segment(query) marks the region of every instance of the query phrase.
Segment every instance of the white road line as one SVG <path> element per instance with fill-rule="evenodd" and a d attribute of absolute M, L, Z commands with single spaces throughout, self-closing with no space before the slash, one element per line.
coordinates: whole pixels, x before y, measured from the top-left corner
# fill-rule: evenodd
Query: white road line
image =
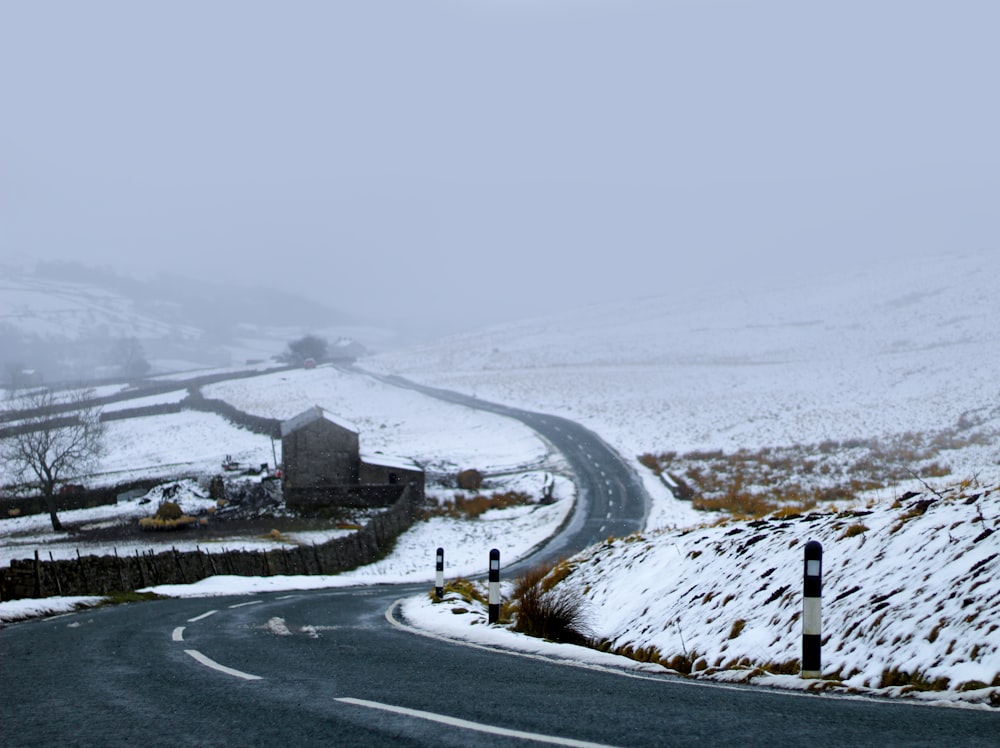
<path fill-rule="evenodd" d="M 183 642 L 183 632 L 186 627 L 180 626 L 173 629 L 172 635 L 172 641 L 179 642 Z"/>
<path fill-rule="evenodd" d="M 196 617 L 187 620 L 188 624 L 189 623 L 197 622 L 206 618 L 218 612 L 217 610 L 211 610 L 207 612 Z"/>
<path fill-rule="evenodd" d="M 396 619 L 393 612 L 405 601 L 401 598 L 395 601 L 385 612 L 384 617 L 393 627 L 411 634 L 453 645 L 569 667 L 599 672 L 614 676 L 659 683 L 668 686 L 691 688 L 707 688 L 719 690 L 746 691 L 747 686 L 700 680 L 691 680 L 674 677 L 667 680 L 660 675 L 635 672 L 641 668 L 648 670 L 651 666 L 624 657 L 621 665 L 614 668 L 591 662 L 586 662 L 582 659 L 566 659 L 553 655 L 545 655 L 511 649 L 504 646 L 482 644 L 437 633 L 424 629 L 420 629 Z M 757 693 L 772 695 L 778 698 L 795 697 L 818 699 L 845 699 L 885 704 L 884 697 L 873 697 L 858 695 L 829 694 L 821 692 L 796 691 L 760 686 L 752 686 Z M 897 703 L 918 708 L 953 708 L 950 702 L 934 702 L 902 701 Z M 577 645 L 562 645 L 572 650 Z"/>
<path fill-rule="evenodd" d="M 353 698 L 344 697 L 335 699 L 343 703 L 380 710 L 439 723 L 454 727 L 505 737 L 510 737 L 544 743 L 585 748 L 606 748 L 605 744 L 597 743 L 510 729 L 484 724 L 424 711 Z"/>
<path fill-rule="evenodd" d="M 253 600 L 251 601 L 245 602 L 228 606 L 230 609 L 234 609 L 252 605 L 260 604 L 264 602 L 261 600 Z"/>
<path fill-rule="evenodd" d="M 261 676 L 250 674 L 224 666 L 212 660 L 196 650 L 187 649 L 185 652 L 198 662 L 212 669 L 222 673 L 247 680 L 261 680 Z"/>

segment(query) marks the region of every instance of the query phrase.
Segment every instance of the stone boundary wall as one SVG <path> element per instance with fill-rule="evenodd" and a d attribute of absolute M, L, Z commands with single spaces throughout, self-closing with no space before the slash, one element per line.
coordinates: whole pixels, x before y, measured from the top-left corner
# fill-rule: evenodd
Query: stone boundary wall
<path fill-rule="evenodd" d="M 222 400 L 205 398 L 197 388 L 190 388 L 188 397 L 181 402 L 182 406 L 187 409 L 217 414 L 236 426 L 244 428 L 254 433 L 265 435 L 277 440 L 281 439 L 281 420 L 249 414 Z"/>
<path fill-rule="evenodd" d="M 150 551 L 132 556 L 79 556 L 74 560 L 41 560 L 37 551 L 34 559 L 13 560 L 9 568 L 0 568 L 0 600 L 70 595 L 103 595 L 163 584 L 187 584 L 213 575 L 262 576 L 316 574 L 334 574 L 373 562 L 389 551 L 397 537 L 412 525 L 422 498 L 419 492 L 407 486 L 400 497 L 390 508 L 374 517 L 362 528 L 348 536 L 333 539 L 321 545 L 301 546 L 265 551 L 179 552 L 174 549 L 158 552 Z"/>
<path fill-rule="evenodd" d="M 143 380 L 134 386 L 120 392 L 95 398 L 87 402 L 88 407 L 94 407 L 183 390 L 188 390 L 225 381 L 257 377 L 297 368 L 289 365 L 281 365 L 259 370 L 232 372 L 222 372 L 213 374 L 196 376 L 189 379 L 165 380 Z M 11 410 L 0 412 L 0 423 L 20 420 L 26 417 L 48 414 L 54 416 L 79 409 L 79 404 L 69 403 L 58 403 L 47 409 L 35 410 Z M 1 435 L 6 430 L 0 430 Z"/>
<path fill-rule="evenodd" d="M 107 422 L 154 416 L 180 413 L 183 409 L 183 402 L 176 402 L 137 407 L 108 412 L 102 412 L 101 417 L 101 422 Z"/>
<path fill-rule="evenodd" d="M 119 494 L 141 489 L 144 493 L 163 482 L 162 478 L 132 481 L 101 488 L 79 490 L 79 491 L 57 494 L 55 498 L 57 512 L 117 504 Z M 28 497 L 0 497 L 0 518 L 48 513 L 44 497 L 39 496 Z"/>

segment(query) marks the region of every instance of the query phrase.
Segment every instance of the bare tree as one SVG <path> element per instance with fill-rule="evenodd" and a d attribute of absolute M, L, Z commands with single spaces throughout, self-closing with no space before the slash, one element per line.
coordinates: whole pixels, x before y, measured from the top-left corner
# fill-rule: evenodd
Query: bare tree
<path fill-rule="evenodd" d="M 311 334 L 289 343 L 283 355 L 283 360 L 292 364 L 301 364 L 308 359 L 313 359 L 316 363 L 325 360 L 327 356 L 328 344 L 325 338 Z"/>
<path fill-rule="evenodd" d="M 104 431 L 100 408 L 87 405 L 93 399 L 93 391 L 89 390 L 71 397 L 71 403 L 80 406 L 65 416 L 53 415 L 54 410 L 61 404 L 51 390 L 40 390 L 22 397 L 20 410 L 25 412 L 16 434 L 3 440 L 0 454 L 17 480 L 35 485 L 40 489 L 46 504 L 54 532 L 63 529 L 56 512 L 56 487 L 68 479 L 84 474 L 94 466 L 104 451 Z"/>
<path fill-rule="evenodd" d="M 134 336 L 121 338 L 115 341 L 109 354 L 111 361 L 119 367 L 125 375 L 131 378 L 139 378 L 148 373 L 151 367 L 145 356 L 144 348 L 138 339 Z"/>

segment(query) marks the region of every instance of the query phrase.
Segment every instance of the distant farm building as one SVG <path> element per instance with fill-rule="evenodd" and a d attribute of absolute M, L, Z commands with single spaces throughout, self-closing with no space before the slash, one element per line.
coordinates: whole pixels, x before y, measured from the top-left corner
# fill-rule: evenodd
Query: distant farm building
<path fill-rule="evenodd" d="M 281 424 L 282 450 L 282 477 L 285 500 L 288 507 L 300 510 L 321 510 L 339 506 L 354 507 L 386 506 L 396 501 L 407 486 L 424 496 L 424 472 L 417 464 L 405 459 L 360 454 L 358 429 L 353 425 L 337 418 L 319 406 L 314 406 Z"/>

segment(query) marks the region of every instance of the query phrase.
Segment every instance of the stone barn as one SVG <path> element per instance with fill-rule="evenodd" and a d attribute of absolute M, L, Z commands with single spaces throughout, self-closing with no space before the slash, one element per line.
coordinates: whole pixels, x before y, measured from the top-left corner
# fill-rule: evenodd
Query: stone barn
<path fill-rule="evenodd" d="M 407 486 L 418 492 L 422 500 L 424 488 L 424 472 L 417 464 L 401 458 L 389 458 L 382 455 L 372 457 L 360 455 L 358 429 L 353 425 L 336 417 L 319 406 L 314 406 L 281 424 L 282 452 L 282 477 L 285 500 L 289 507 L 302 510 L 318 510 L 339 506 L 386 506 L 396 501 Z"/>

